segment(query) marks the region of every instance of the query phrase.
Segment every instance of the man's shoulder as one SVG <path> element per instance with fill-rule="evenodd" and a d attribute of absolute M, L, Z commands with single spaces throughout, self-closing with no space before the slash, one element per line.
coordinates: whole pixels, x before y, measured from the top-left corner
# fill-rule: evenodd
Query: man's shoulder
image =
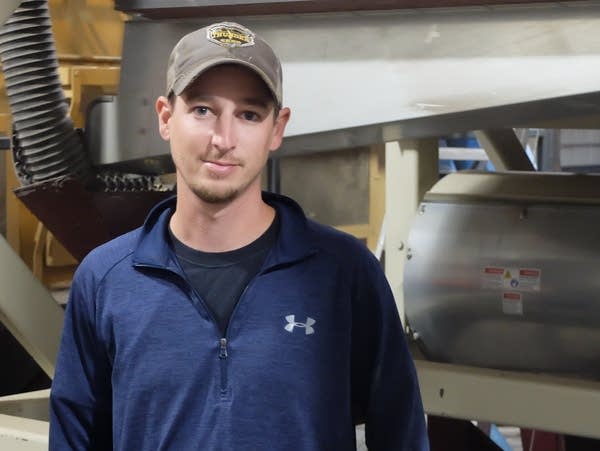
<path fill-rule="evenodd" d="M 287 239 L 295 242 L 300 241 L 302 245 L 330 256 L 333 263 L 338 263 L 348 268 L 352 266 L 377 266 L 377 261 L 374 256 L 364 243 L 352 235 L 330 226 L 319 223 L 307 217 L 302 209 L 293 199 L 280 195 L 269 193 L 264 193 L 264 198 L 267 202 L 277 206 L 282 218 L 281 227 L 287 230 L 286 235 Z M 361 263 L 358 265 L 349 265 L 349 263 Z M 293 234 L 301 234 L 301 237 Z"/>
<path fill-rule="evenodd" d="M 77 272 L 80 278 L 82 274 L 92 274 L 98 279 L 102 278 L 116 266 L 131 259 L 131 257 L 138 241 L 141 228 L 138 228 L 117 237 L 95 248 L 89 253 L 85 257 L 79 265 Z"/>

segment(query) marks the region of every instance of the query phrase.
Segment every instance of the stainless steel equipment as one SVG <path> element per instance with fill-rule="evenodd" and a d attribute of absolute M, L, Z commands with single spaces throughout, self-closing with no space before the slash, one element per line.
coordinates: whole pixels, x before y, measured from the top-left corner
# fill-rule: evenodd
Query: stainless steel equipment
<path fill-rule="evenodd" d="M 405 304 L 407 320 L 430 358 L 447 362 L 486 367 L 547 372 L 600 378 L 600 306 L 598 299 L 600 288 L 600 177 L 558 174 L 488 173 L 457 173 L 445 177 L 426 195 L 409 235 L 405 279 Z"/>

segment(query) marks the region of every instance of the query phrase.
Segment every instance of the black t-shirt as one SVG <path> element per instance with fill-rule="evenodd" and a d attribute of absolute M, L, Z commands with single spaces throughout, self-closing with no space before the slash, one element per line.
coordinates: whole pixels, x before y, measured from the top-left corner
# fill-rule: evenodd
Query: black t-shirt
<path fill-rule="evenodd" d="M 231 315 L 240 297 L 251 280 L 260 270 L 265 259 L 276 240 L 279 228 L 279 220 L 277 214 L 274 220 L 265 233 L 253 242 L 241 248 L 232 251 L 212 253 L 204 252 L 188 247 L 176 238 L 170 230 L 169 231 L 174 250 L 180 264 L 193 288 L 202 299 L 213 315 L 221 331 L 224 335 Z"/>

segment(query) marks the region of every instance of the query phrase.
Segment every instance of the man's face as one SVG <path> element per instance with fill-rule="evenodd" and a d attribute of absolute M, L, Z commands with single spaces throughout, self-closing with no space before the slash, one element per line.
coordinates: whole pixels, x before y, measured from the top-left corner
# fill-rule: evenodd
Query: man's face
<path fill-rule="evenodd" d="M 177 171 L 178 190 L 189 190 L 205 203 L 223 203 L 231 201 L 249 190 L 260 190 L 260 174 L 271 152 L 280 146 L 285 126 L 289 117 L 289 109 L 283 109 L 275 120 L 273 100 L 264 82 L 253 72 L 239 65 L 221 65 L 206 71 L 179 96 L 171 106 L 164 97 L 159 98 L 156 106 L 159 118 L 159 130 L 162 137 L 170 142 L 171 152 Z"/>

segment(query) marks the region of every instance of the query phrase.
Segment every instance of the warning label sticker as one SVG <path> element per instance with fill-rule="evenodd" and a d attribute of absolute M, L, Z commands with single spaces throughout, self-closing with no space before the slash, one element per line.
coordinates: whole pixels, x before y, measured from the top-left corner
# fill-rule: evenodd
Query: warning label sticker
<path fill-rule="evenodd" d="M 517 292 L 503 292 L 502 295 L 502 309 L 503 313 L 507 314 L 516 315 L 523 315 L 523 303 L 522 294 Z"/>
<path fill-rule="evenodd" d="M 500 290 L 508 290 L 528 292 L 536 292 L 541 290 L 541 269 L 533 268 L 504 267 L 496 266 L 487 266 L 482 268 L 481 275 L 481 287 L 485 289 Z"/>
<path fill-rule="evenodd" d="M 484 267 L 481 276 L 482 288 L 493 289 L 502 289 L 504 285 L 503 286 L 503 282 L 504 268 L 500 267 Z"/>
<path fill-rule="evenodd" d="M 520 290 L 527 291 L 540 291 L 541 279 L 541 269 L 525 268 L 521 268 L 519 271 L 519 276 Z"/>

